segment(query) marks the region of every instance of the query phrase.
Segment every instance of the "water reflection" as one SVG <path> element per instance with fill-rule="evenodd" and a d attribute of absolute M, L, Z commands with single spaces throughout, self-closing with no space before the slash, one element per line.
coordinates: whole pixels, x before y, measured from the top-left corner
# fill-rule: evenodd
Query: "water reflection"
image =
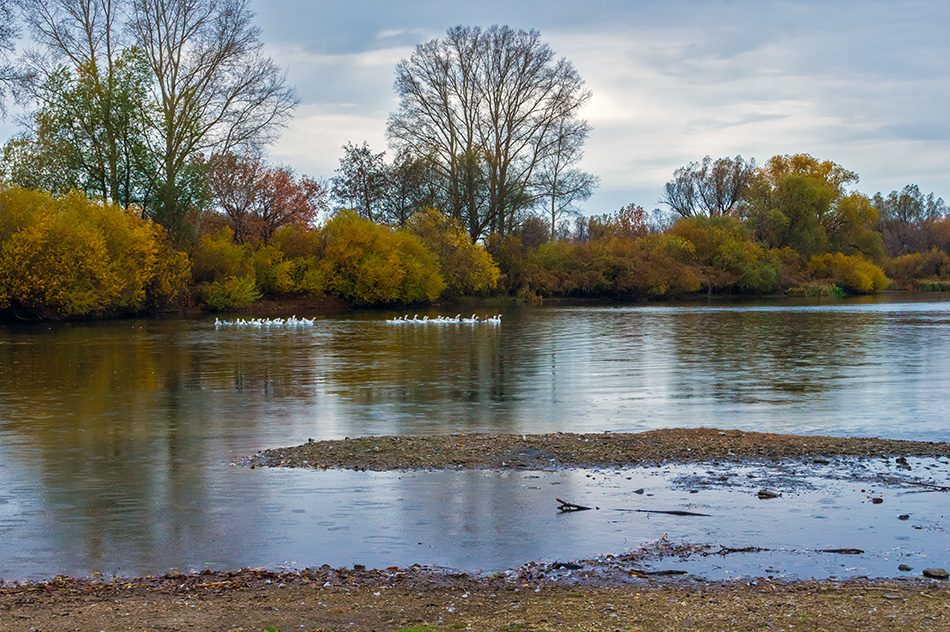
<path fill-rule="evenodd" d="M 493 534 L 511 533 L 534 508 L 512 487 L 470 476 L 444 486 L 369 484 L 341 497 L 339 491 L 351 487 L 350 472 L 329 479 L 338 509 L 316 508 L 313 502 L 266 511 L 273 488 L 248 483 L 247 471 L 227 466 L 228 461 L 261 448 L 343 436 L 464 432 L 636 431 L 659 427 L 704 425 L 755 430 L 947 440 L 945 376 L 950 368 L 950 305 L 944 296 L 917 302 L 852 301 L 829 304 L 768 304 L 715 307 L 511 308 L 502 327 L 387 325 L 379 312 L 324 319 L 308 330 L 216 330 L 209 320 L 130 321 L 90 324 L 0 326 L 0 574 L 56 573 L 60 562 L 72 572 L 161 569 L 185 564 L 274 565 L 270 518 L 321 529 L 319 550 L 308 549 L 301 564 L 324 563 L 333 550 L 353 558 L 353 528 L 365 536 L 360 545 L 383 555 L 414 539 L 422 553 L 410 561 L 439 563 L 444 554 L 427 548 L 446 527 L 464 536 L 475 526 L 489 542 L 472 554 L 491 556 Z M 392 508 L 392 494 L 400 494 L 399 519 L 369 526 L 359 519 L 362 509 Z M 293 538 L 296 531 L 281 528 L 279 538 Z"/>

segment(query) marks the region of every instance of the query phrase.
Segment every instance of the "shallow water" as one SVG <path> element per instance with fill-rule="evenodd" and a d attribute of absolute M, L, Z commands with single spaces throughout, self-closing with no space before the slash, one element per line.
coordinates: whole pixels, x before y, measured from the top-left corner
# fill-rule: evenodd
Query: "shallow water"
<path fill-rule="evenodd" d="M 206 567 L 431 564 L 486 572 L 533 560 L 585 557 L 632 548 L 668 532 L 689 541 L 795 549 L 788 560 L 811 559 L 802 574 L 833 575 L 863 561 L 800 553 L 819 547 L 808 534 L 883 535 L 870 558 L 881 559 L 907 536 L 909 549 L 936 561 L 947 552 L 920 538 L 940 531 L 948 495 L 903 494 L 901 502 L 929 499 L 924 527 L 905 534 L 907 524 L 891 518 L 855 534 L 855 522 L 810 517 L 806 532 L 793 527 L 809 506 L 839 503 L 824 513 L 878 518 L 890 505 L 859 504 L 859 492 L 836 488 L 812 499 L 805 490 L 764 506 L 746 491 L 705 489 L 682 499 L 670 476 L 654 470 L 591 480 L 584 471 L 550 473 L 529 480 L 524 473 L 381 473 L 279 471 L 230 467 L 228 462 L 259 449 L 342 436 L 468 432 L 636 431 L 662 427 L 703 425 L 766 431 L 948 440 L 946 376 L 950 371 L 950 301 L 938 296 L 912 302 L 863 300 L 822 304 L 772 303 L 717 306 L 578 307 L 506 310 L 502 326 L 397 326 L 385 324 L 386 312 L 323 319 L 307 331 L 216 329 L 212 319 L 0 327 L 0 577 L 15 578 L 98 572 L 133 574 Z M 747 533 L 733 520 L 715 519 L 715 531 L 692 521 L 603 509 L 651 481 L 663 481 L 654 498 L 672 504 L 702 502 L 734 512 L 755 510 L 767 522 Z M 559 517 L 548 489 L 577 501 L 603 505 L 600 511 Z M 890 561 L 867 574 L 894 574 Z"/>

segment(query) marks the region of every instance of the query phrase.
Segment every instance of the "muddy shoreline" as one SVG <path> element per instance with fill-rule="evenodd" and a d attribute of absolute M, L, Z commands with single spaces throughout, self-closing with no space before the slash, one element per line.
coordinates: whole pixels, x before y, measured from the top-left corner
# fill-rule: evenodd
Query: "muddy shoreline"
<path fill-rule="evenodd" d="M 867 438 L 791 435 L 705 428 L 655 430 L 639 433 L 613 433 L 583 434 L 561 433 L 534 435 L 498 434 L 459 434 L 435 436 L 390 436 L 349 438 L 331 441 L 310 441 L 302 445 L 266 450 L 240 460 L 239 464 L 254 467 L 287 467 L 321 469 L 335 468 L 376 471 L 426 469 L 516 469 L 547 470 L 569 467 L 630 467 L 654 465 L 666 462 L 736 461 L 793 459 L 800 460 L 846 457 L 878 458 L 921 457 L 950 457 L 950 443 L 940 443 Z"/>
<path fill-rule="evenodd" d="M 0 589 L 0 630 L 305 630 L 316 632 L 339 630 L 438 632 L 453 630 L 616 630 L 665 631 L 673 629 L 716 630 L 772 629 L 841 631 L 862 629 L 943 630 L 950 628 L 950 589 L 945 582 L 918 580 L 876 580 L 775 582 L 764 579 L 736 582 L 713 582 L 691 579 L 646 578 L 615 586 L 531 581 L 519 574 L 481 578 L 422 568 L 375 570 L 321 568 L 295 572 L 252 570 L 109 580 L 57 578 L 46 582 L 5 584 Z"/>

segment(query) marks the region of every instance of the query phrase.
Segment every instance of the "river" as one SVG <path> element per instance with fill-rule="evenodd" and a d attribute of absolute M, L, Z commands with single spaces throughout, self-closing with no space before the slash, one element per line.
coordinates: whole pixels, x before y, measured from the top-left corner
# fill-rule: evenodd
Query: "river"
<path fill-rule="evenodd" d="M 535 485 L 521 473 L 388 473 L 252 471 L 229 463 L 259 449 L 344 436 L 473 432 L 619 432 L 683 426 L 944 441 L 950 438 L 947 386 L 950 373 L 950 296 L 889 295 L 836 301 L 784 301 L 679 305 L 507 307 L 501 324 L 392 325 L 390 312 L 361 312 L 317 319 L 313 327 L 217 328 L 213 319 L 0 325 L 0 577 L 11 579 L 68 574 L 139 574 L 181 569 L 365 564 L 378 567 L 419 562 L 487 572 L 534 559 L 586 555 L 634 545 L 652 535 L 609 526 L 570 536 L 570 547 L 550 544 L 565 523 L 539 518 L 550 499 L 536 491 L 553 483 L 579 494 L 592 493 L 589 471 L 547 474 Z"/>

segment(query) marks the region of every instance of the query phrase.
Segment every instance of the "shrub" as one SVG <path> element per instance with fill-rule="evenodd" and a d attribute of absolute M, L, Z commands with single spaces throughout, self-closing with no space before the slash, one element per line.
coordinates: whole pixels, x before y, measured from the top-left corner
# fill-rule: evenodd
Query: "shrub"
<path fill-rule="evenodd" d="M 188 258 L 171 250 L 161 228 L 118 206 L 94 201 L 75 191 L 61 196 L 14 187 L 0 188 L 0 310 L 11 310 L 28 317 L 53 318 L 111 315 L 136 312 L 147 307 L 162 308 L 182 294 L 188 277 Z"/>
<path fill-rule="evenodd" d="M 468 232 L 459 221 L 431 207 L 418 212 L 411 218 L 408 228 L 411 233 L 419 237 L 428 249 L 434 252 L 438 258 L 441 274 L 446 284 L 446 291 L 453 295 L 467 295 L 483 293 L 496 287 L 499 277 L 499 270 L 489 254 L 479 245 L 473 243 Z"/>
<path fill-rule="evenodd" d="M 344 210 L 337 213 L 321 230 L 321 255 L 319 265 L 328 292 L 358 305 L 422 302 L 436 300 L 446 285 L 440 275 L 437 257 L 414 235 L 396 231 L 361 218 L 353 212 Z"/>
<path fill-rule="evenodd" d="M 881 268 L 858 256 L 851 256 L 840 253 L 829 253 L 812 257 L 808 264 L 808 270 L 814 279 L 828 281 L 842 288 L 847 293 L 869 293 L 882 291 L 890 285 L 890 281 L 886 276 Z"/>
<path fill-rule="evenodd" d="M 200 286 L 198 290 L 199 300 L 213 310 L 220 311 L 227 309 L 245 306 L 259 299 L 261 295 L 257 288 L 254 277 L 250 276 L 240 277 L 230 276 Z"/>

